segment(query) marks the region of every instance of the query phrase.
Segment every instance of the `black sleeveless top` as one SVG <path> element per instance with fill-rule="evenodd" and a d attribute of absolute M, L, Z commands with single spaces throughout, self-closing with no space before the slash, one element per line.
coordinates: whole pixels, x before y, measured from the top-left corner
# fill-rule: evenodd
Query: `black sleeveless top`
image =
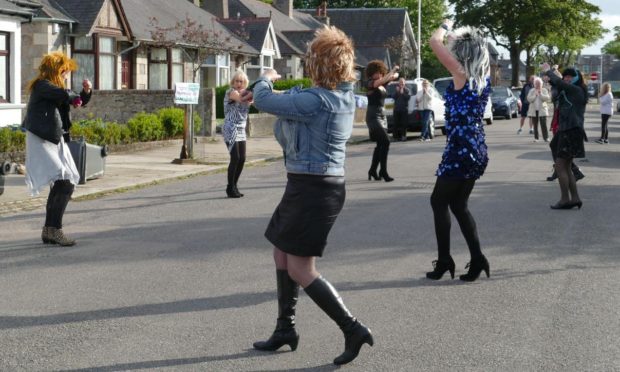
<path fill-rule="evenodd" d="M 381 107 L 384 106 L 384 102 L 387 95 L 386 89 L 374 88 L 373 85 L 373 79 L 369 79 L 366 86 L 367 90 L 368 106 L 377 106 Z"/>

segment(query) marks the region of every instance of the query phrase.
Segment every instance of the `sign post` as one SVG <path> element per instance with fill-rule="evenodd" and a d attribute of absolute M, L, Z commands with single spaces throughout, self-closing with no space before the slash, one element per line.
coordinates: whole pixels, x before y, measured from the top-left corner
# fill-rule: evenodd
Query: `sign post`
<path fill-rule="evenodd" d="M 194 128 L 193 105 L 198 104 L 200 85 L 197 83 L 175 83 L 175 90 L 174 103 L 177 104 L 186 105 L 185 110 L 183 144 L 179 159 L 172 160 L 174 164 L 193 163 L 193 136 Z"/>

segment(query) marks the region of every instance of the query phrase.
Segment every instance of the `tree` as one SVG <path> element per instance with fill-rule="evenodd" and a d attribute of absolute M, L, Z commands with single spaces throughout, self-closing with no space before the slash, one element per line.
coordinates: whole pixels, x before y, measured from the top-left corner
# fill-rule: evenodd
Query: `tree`
<path fill-rule="evenodd" d="M 615 36 L 615 40 L 613 40 L 607 43 L 602 49 L 603 52 L 607 54 L 611 54 L 617 56 L 615 57 L 620 58 L 620 26 L 615 26 L 614 29 Z"/>
<path fill-rule="evenodd" d="M 600 38 L 604 31 L 601 25 L 601 21 L 593 16 L 601 12 L 600 8 L 583 0 L 548 0 L 544 2 L 533 0 L 449 0 L 454 6 L 457 22 L 461 24 L 475 26 L 487 31 L 496 44 L 505 48 L 509 51 L 511 63 L 513 67 L 512 84 L 518 85 L 519 67 L 519 59 L 522 51 L 526 51 L 526 68 L 530 67 L 534 53 L 541 45 L 553 45 L 555 53 L 566 54 L 578 51 Z"/>
<path fill-rule="evenodd" d="M 222 31 L 217 31 L 213 23 L 211 29 L 206 28 L 186 15 L 186 19 L 178 21 L 172 26 L 161 26 L 157 18 L 151 18 L 149 23 L 151 27 L 150 33 L 153 41 L 151 46 L 161 48 L 181 48 L 184 52 L 187 59 L 192 63 L 193 77 L 193 82 L 196 82 L 199 71 L 204 61 L 210 56 L 214 56 L 226 54 L 233 52 L 242 48 L 242 42 L 229 35 L 224 34 Z M 240 38 L 248 38 L 244 35 L 240 34 Z"/>
<path fill-rule="evenodd" d="M 210 30 L 206 28 L 186 15 L 186 19 L 178 21 L 172 26 L 161 26 L 156 18 L 150 18 L 152 46 L 160 48 L 181 48 L 187 58 L 192 64 L 193 76 L 192 81 L 196 84 L 199 71 L 204 61 L 210 56 L 216 56 L 234 52 L 242 47 L 242 43 L 231 36 L 221 31 L 217 31 L 213 23 Z M 180 160 L 193 158 L 193 113 L 191 104 L 189 107 L 189 114 L 186 109 L 186 118 L 184 128 L 184 132 L 183 145 L 181 151 Z"/>

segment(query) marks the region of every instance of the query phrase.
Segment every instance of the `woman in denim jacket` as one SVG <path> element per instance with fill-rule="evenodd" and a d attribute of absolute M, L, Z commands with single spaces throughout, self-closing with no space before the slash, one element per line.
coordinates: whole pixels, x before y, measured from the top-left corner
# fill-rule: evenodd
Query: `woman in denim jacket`
<path fill-rule="evenodd" d="M 354 116 L 355 102 L 353 90 L 354 72 L 354 51 L 351 40 L 341 31 L 331 26 L 318 30 L 308 49 L 305 67 L 314 84 L 310 89 L 294 89 L 283 94 L 273 92 L 272 81 L 280 77 L 274 70 L 269 70 L 254 84 L 253 93 L 244 95 L 248 101 L 253 96 L 254 104 L 258 109 L 279 116 L 274 128 L 276 138 L 283 149 L 288 181 L 283 198 L 274 213 L 265 233 L 266 238 L 274 245 L 278 300 L 278 315 L 276 328 L 271 337 L 265 341 L 254 342 L 254 349 L 274 351 L 285 345 L 289 345 L 293 351 L 297 348 L 299 336 L 295 329 L 295 309 L 300 284 L 312 300 L 332 319 L 339 325 L 345 336 L 345 351 L 333 361 L 338 365 L 348 363 L 357 357 L 363 343 L 374 344 L 370 330 L 352 316 L 336 290 L 315 268 L 315 258 L 322 256 L 328 234 L 344 204 L 345 196 L 344 163 L 346 142 L 351 134 Z"/>

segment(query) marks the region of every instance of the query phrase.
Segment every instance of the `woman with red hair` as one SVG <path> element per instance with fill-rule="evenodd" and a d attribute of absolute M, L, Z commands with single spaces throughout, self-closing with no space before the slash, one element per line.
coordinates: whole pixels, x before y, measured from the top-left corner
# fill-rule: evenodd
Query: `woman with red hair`
<path fill-rule="evenodd" d="M 91 98 L 90 81 L 84 80 L 82 95 L 65 89 L 65 83 L 71 71 L 77 70 L 76 62 L 61 52 L 53 52 L 43 56 L 37 76 L 28 84 L 27 89 L 30 95 L 26 116 L 22 125 L 27 130 L 26 145 L 26 183 L 32 195 L 36 197 L 45 187 L 51 186 L 46 206 L 46 217 L 41 237 L 44 243 L 58 244 L 62 246 L 73 246 L 75 241 L 65 235 L 62 229 L 62 221 L 65 210 L 80 176 L 66 142 L 68 138 L 68 131 L 71 125 L 69 113 L 70 105 L 78 107 Z"/>

